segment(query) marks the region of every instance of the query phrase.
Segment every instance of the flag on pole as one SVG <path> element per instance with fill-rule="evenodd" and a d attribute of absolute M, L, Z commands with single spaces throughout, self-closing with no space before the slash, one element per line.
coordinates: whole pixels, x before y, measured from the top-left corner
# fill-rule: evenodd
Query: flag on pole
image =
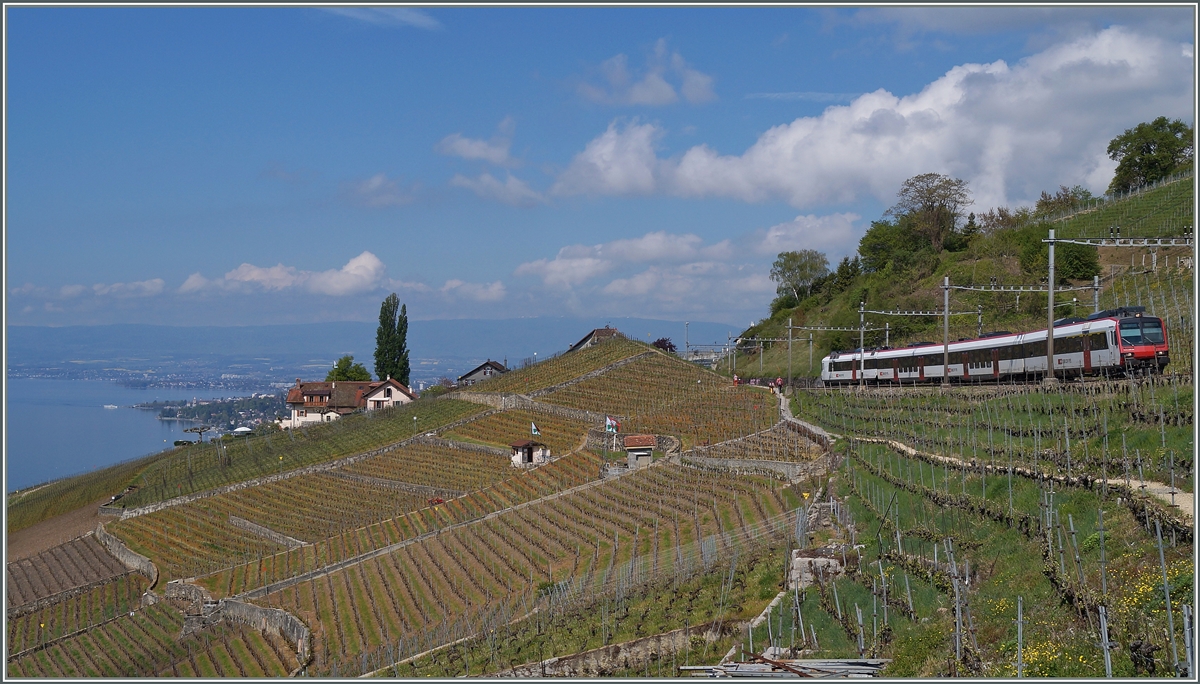
<path fill-rule="evenodd" d="M 605 426 L 606 432 L 615 433 L 619 431 L 620 427 L 620 423 L 611 417 L 606 416 L 606 421 Z"/>
<path fill-rule="evenodd" d="M 540 431 L 536 425 L 536 424 L 531 422 L 531 434 L 534 435 L 541 435 Z"/>

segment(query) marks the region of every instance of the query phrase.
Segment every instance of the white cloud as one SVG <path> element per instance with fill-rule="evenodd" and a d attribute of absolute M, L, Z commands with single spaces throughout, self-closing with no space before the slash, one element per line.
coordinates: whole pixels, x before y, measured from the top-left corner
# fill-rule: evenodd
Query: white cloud
<path fill-rule="evenodd" d="M 630 72 L 627 55 L 619 54 L 603 62 L 598 69 L 605 83 L 601 85 L 583 82 L 578 85 L 578 92 L 587 99 L 601 104 L 662 106 L 677 102 L 681 94 L 688 103 L 698 104 L 715 99 L 712 77 L 690 67 L 678 52 L 669 52 L 665 38 L 656 42 L 653 53 L 649 56 L 643 73 L 635 74 Z M 678 82 L 678 93 L 668 78 Z"/>
<path fill-rule="evenodd" d="M 498 200 L 509 205 L 527 207 L 546 202 L 546 198 L 510 173 L 506 174 L 506 180 L 501 182 L 489 173 L 483 173 L 477 178 L 468 178 L 456 173 L 449 183 L 454 186 L 470 189 L 478 195 L 485 198 Z"/>
<path fill-rule="evenodd" d="M 59 293 L 63 299 L 73 298 L 81 295 L 89 289 L 82 285 L 74 284 L 76 285 L 66 285 L 61 287 Z"/>
<path fill-rule="evenodd" d="M 305 286 L 311 292 L 331 296 L 342 296 L 370 291 L 378 287 L 385 270 L 384 264 L 371 252 L 366 251 L 348 261 L 341 269 L 313 273 L 308 276 Z"/>
<path fill-rule="evenodd" d="M 513 166 L 516 162 L 510 156 L 511 141 L 515 128 L 515 122 L 511 117 L 507 117 L 498 124 L 498 134 L 489 141 L 465 137 L 458 132 L 445 137 L 435 146 L 435 150 L 440 153 L 472 160 L 482 160 L 498 166 Z"/>
<path fill-rule="evenodd" d="M 428 30 L 440 29 L 441 25 L 437 20 L 420 10 L 402 7 L 326 7 L 323 11 L 371 24 L 385 26 L 411 26 Z"/>
<path fill-rule="evenodd" d="M 117 297 L 142 297 L 158 295 L 164 290 L 165 282 L 161 277 L 149 280 L 126 283 L 98 284 L 94 285 L 92 289 L 97 296 L 111 295 Z M 63 290 L 71 290 L 78 294 L 83 290 L 74 291 L 73 287 L 69 286 Z"/>
<path fill-rule="evenodd" d="M 195 272 L 188 277 L 178 290 L 181 293 L 189 293 L 202 290 L 209 286 L 211 281 L 206 278 L 199 272 Z"/>
<path fill-rule="evenodd" d="M 688 197 L 728 197 L 750 202 L 779 198 L 798 208 L 854 202 L 868 195 L 890 205 L 903 179 L 932 170 L 969 180 L 979 208 L 1035 200 L 1042 189 L 1085 182 L 1094 193 L 1106 189 L 1104 151 L 1108 140 L 1130 126 L 1163 115 L 1192 119 L 1192 60 L 1181 55 L 1178 43 L 1114 27 L 1050 47 L 1011 66 L 1003 62 L 958 65 L 917 93 L 900 97 L 881 89 L 855 98 L 849 105 L 828 107 L 820 116 L 800 118 L 767 131 L 741 155 L 724 155 L 706 145 L 695 146 L 676 158 L 658 159 L 653 143 L 664 132 L 652 124 L 611 125 L 572 160 L 552 188 L 552 193 L 630 195 L 662 193 Z"/>
<path fill-rule="evenodd" d="M 494 302 L 502 300 L 506 295 L 506 289 L 501 280 L 486 284 L 471 283 L 456 279 L 446 281 L 441 290 L 442 292 L 454 296 L 481 302 Z"/>
<path fill-rule="evenodd" d="M 807 249 L 816 249 L 822 252 L 836 247 L 845 252 L 852 252 L 856 247 L 858 234 L 853 224 L 861 218 L 855 213 L 840 213 L 825 216 L 801 215 L 791 221 L 775 225 L 753 234 L 751 250 L 760 255 L 773 256 L 780 252 Z"/>
<path fill-rule="evenodd" d="M 404 188 L 397 182 L 388 178 L 385 174 L 379 173 L 366 180 L 350 183 L 345 186 L 346 193 L 352 202 L 375 208 L 404 205 L 412 201 L 414 194 L 412 190 Z"/>
<path fill-rule="evenodd" d="M 303 278 L 296 268 L 281 264 L 271 267 L 260 267 L 247 263 L 243 263 L 238 267 L 226 273 L 223 278 L 228 283 L 240 283 L 255 284 L 266 290 L 283 290 L 297 285 Z"/>
<path fill-rule="evenodd" d="M 703 239 L 693 234 L 673 234 L 658 230 L 637 238 L 621 239 L 597 245 L 571 245 L 561 248 L 554 259 L 543 259 L 522 263 L 513 273 L 518 276 L 531 276 L 540 278 L 546 287 L 568 290 L 613 271 L 627 270 L 633 264 L 654 264 L 639 280 L 618 279 L 615 292 L 631 291 L 643 287 L 651 278 L 660 280 L 675 269 L 681 272 L 699 276 L 698 265 L 733 258 L 737 253 L 729 239 L 710 245 L 705 245 Z"/>
<path fill-rule="evenodd" d="M 656 140 L 662 136 L 662 130 L 652 124 L 639 124 L 635 121 L 620 127 L 615 120 L 609 126 L 605 133 L 593 140 L 577 155 L 551 188 L 551 193 L 563 195 L 580 194 L 648 194 L 656 191 L 659 161 L 654 150 Z"/>
<path fill-rule="evenodd" d="M 303 270 L 281 264 L 269 267 L 261 267 L 246 262 L 227 272 L 222 278 L 210 280 L 199 273 L 193 273 L 179 289 L 180 293 L 189 293 L 209 289 L 240 291 L 248 288 L 275 292 L 298 289 L 316 294 L 338 297 L 369 292 L 384 285 L 385 266 L 372 252 L 365 251 L 350 260 L 341 268 L 317 272 Z"/>
<path fill-rule="evenodd" d="M 513 273 L 518 276 L 539 276 L 547 286 L 569 288 L 583 283 L 610 270 L 613 265 L 611 261 L 589 256 L 572 257 L 564 254 L 570 248 L 564 248 L 554 260 L 541 259 L 520 264 Z"/>

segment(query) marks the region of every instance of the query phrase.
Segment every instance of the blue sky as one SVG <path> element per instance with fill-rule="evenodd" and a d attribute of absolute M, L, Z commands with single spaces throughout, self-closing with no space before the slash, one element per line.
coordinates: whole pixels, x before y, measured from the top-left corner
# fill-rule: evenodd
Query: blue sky
<path fill-rule="evenodd" d="M 6 12 L 6 314 L 8 325 L 138 323 L 232 325 L 374 319 L 385 294 L 397 291 L 413 319 L 601 315 L 747 324 L 764 316 L 775 289 L 767 274 L 777 251 L 814 247 L 838 261 L 892 202 L 903 179 L 929 170 L 967 179 L 979 210 L 1032 203 L 1041 191 L 1079 183 L 1100 194 L 1116 166 L 1103 153 L 1111 137 L 1160 115 L 1194 121 L 1194 19 L 1192 7 L 938 8 L 468 7 L 272 8 L 6 7 Z"/>

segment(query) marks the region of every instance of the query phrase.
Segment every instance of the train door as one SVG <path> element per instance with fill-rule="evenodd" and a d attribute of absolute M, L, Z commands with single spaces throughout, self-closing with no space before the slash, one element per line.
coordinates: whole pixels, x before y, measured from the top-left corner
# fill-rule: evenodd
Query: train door
<path fill-rule="evenodd" d="M 991 348 L 990 352 L 992 363 L 992 376 L 994 380 L 999 378 L 999 348 Z"/>
<path fill-rule="evenodd" d="M 1082 352 L 1083 360 L 1082 373 L 1089 375 L 1092 373 L 1091 335 L 1088 335 L 1090 327 L 1084 327 L 1082 338 Z"/>

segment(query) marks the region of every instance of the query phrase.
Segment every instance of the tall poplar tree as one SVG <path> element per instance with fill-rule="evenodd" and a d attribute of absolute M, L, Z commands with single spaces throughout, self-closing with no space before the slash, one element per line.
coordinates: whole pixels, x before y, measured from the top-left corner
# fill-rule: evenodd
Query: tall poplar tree
<path fill-rule="evenodd" d="M 409 385 L 410 369 L 409 354 L 406 341 L 408 324 L 406 306 L 401 304 L 396 294 L 392 293 L 382 302 L 376 340 L 375 361 L 376 376 L 381 380 L 390 376 L 405 385 Z"/>

